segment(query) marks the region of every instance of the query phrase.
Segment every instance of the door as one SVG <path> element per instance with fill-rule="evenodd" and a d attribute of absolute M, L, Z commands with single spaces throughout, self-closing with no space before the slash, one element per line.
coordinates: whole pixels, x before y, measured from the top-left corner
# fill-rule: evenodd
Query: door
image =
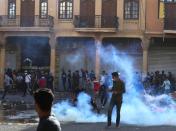
<path fill-rule="evenodd" d="M 169 72 L 169 71 L 173 73 L 175 76 L 176 74 L 176 44 L 175 46 L 176 39 L 165 39 L 165 43 L 163 43 L 163 39 L 161 37 L 160 39 L 158 38 L 160 40 L 154 40 L 154 42 L 150 45 L 149 52 L 149 63 L 148 61 L 149 68 L 149 72 L 161 71 L 164 70 L 165 72 Z"/>
<path fill-rule="evenodd" d="M 24 27 L 30 27 L 34 26 L 34 22 L 35 8 L 35 0 L 21 0 L 21 26 Z"/>
<path fill-rule="evenodd" d="M 102 17 L 101 19 L 102 23 L 102 27 L 106 28 L 106 27 L 110 28 L 114 27 L 115 21 L 115 19 L 117 15 L 117 0 L 102 0 Z"/>
<path fill-rule="evenodd" d="M 80 0 L 80 26 L 85 27 L 94 27 L 95 19 L 95 0 Z"/>
<path fill-rule="evenodd" d="M 165 20 L 166 24 L 165 22 L 165 28 L 169 30 L 173 30 L 176 29 L 176 10 L 175 12 L 176 8 L 176 3 L 165 3 L 165 8 L 166 14 L 165 18 L 166 16 L 166 22 Z"/>

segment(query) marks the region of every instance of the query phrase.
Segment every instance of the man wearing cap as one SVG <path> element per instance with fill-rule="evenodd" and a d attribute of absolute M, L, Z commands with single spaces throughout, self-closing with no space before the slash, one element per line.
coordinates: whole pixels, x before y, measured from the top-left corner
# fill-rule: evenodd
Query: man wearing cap
<path fill-rule="evenodd" d="M 116 127 L 119 127 L 120 119 L 120 113 L 122 102 L 123 97 L 123 93 L 125 93 L 125 85 L 123 81 L 119 78 L 119 76 L 118 72 L 113 72 L 112 74 L 113 82 L 113 86 L 111 90 L 110 91 L 112 92 L 112 96 L 110 102 L 110 104 L 108 110 L 108 123 L 107 125 L 108 127 L 111 126 L 111 117 L 112 111 L 114 106 L 116 106 L 116 113 L 117 111 L 116 115 L 117 113 L 116 120 Z"/>

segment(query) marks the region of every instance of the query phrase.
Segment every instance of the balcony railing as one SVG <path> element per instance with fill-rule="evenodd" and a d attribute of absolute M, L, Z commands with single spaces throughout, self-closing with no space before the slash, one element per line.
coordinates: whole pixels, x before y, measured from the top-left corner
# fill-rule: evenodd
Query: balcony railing
<path fill-rule="evenodd" d="M 114 28 L 118 29 L 119 24 L 118 19 L 118 17 L 116 16 L 103 16 L 99 15 L 93 16 L 83 16 L 78 15 L 74 16 L 74 24 L 75 28 Z"/>
<path fill-rule="evenodd" d="M 176 30 L 176 17 L 166 17 L 164 20 L 164 30 Z"/>
<path fill-rule="evenodd" d="M 25 26 L 24 22 L 23 24 L 21 20 L 21 16 L 19 16 L 19 15 L 12 19 L 8 18 L 8 16 L 2 15 L 4 16 L 0 16 L 0 27 L 29 27 L 29 26 Z M 52 16 L 48 16 L 48 17 L 44 19 L 43 18 L 39 18 L 41 17 L 37 15 L 34 17 L 34 20 L 30 26 L 30 27 L 53 27 L 54 25 L 54 21 Z"/>

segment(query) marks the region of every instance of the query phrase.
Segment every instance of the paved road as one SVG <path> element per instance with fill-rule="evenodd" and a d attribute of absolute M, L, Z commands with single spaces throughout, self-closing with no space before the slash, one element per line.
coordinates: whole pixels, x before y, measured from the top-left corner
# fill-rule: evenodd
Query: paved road
<path fill-rule="evenodd" d="M 68 123 L 66 124 L 62 124 L 62 131 L 118 131 L 116 130 L 121 131 L 175 131 L 176 129 L 176 127 L 172 126 L 158 126 L 146 127 L 142 127 L 126 125 L 121 125 L 120 128 L 117 129 L 115 126 L 113 126 L 110 128 L 106 128 L 105 125 L 107 124 L 103 123 L 72 123 Z M 35 131 L 36 129 L 36 124 L 34 125 L 25 124 L 21 125 L 15 124 L 0 124 L 0 131 Z"/>
<path fill-rule="evenodd" d="M 142 127 L 126 125 L 121 125 L 118 129 L 113 126 L 110 128 L 105 128 L 106 124 L 107 123 L 63 123 L 61 124 L 62 130 L 63 131 L 118 131 L 116 130 L 121 131 L 176 131 L 176 126 L 160 126 L 146 127 Z M 5 124 L 0 124 L 0 131 L 35 131 L 37 125 L 35 124 L 27 124 L 29 123 L 23 124 L 17 124 L 15 123 L 11 124 L 3 123 Z M 16 102 L 23 101 L 28 104 L 29 103 L 33 104 L 33 98 L 30 96 L 24 97 L 26 98 L 21 97 L 21 95 L 8 95 L 7 97 L 8 99 L 6 100 L 10 102 L 10 103 L 14 101 Z M 65 97 L 66 94 L 60 93 L 62 94 L 58 94 L 58 98 L 59 100 Z M 2 113 L 0 110 L 0 115 L 1 117 Z M 1 118 L 0 120 L 1 122 Z"/>

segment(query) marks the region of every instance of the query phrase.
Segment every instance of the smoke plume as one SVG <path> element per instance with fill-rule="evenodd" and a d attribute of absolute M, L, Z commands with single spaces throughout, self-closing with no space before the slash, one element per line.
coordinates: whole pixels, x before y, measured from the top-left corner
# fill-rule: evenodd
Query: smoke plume
<path fill-rule="evenodd" d="M 108 73 L 110 73 L 117 70 L 120 74 L 120 78 L 124 80 L 126 87 L 126 92 L 124 95 L 122 107 L 121 112 L 121 123 L 138 125 L 142 126 L 157 125 L 176 125 L 176 105 L 170 96 L 165 95 L 155 96 L 151 96 L 144 93 L 142 85 L 139 80 L 135 73 L 136 69 L 133 66 L 133 58 L 127 54 L 119 51 L 113 46 L 103 47 L 100 46 L 99 49 L 101 61 L 101 66 L 105 66 Z M 87 94 L 81 93 L 78 98 L 78 104 L 74 107 L 68 100 L 55 104 L 53 108 L 53 111 L 56 115 L 60 121 L 64 121 L 85 122 L 106 122 L 107 118 L 107 114 L 97 114 L 94 112 L 92 112 L 92 108 L 90 105 L 90 98 Z M 116 114 L 114 109 L 112 116 L 113 122 L 115 122 L 115 118 Z"/>

